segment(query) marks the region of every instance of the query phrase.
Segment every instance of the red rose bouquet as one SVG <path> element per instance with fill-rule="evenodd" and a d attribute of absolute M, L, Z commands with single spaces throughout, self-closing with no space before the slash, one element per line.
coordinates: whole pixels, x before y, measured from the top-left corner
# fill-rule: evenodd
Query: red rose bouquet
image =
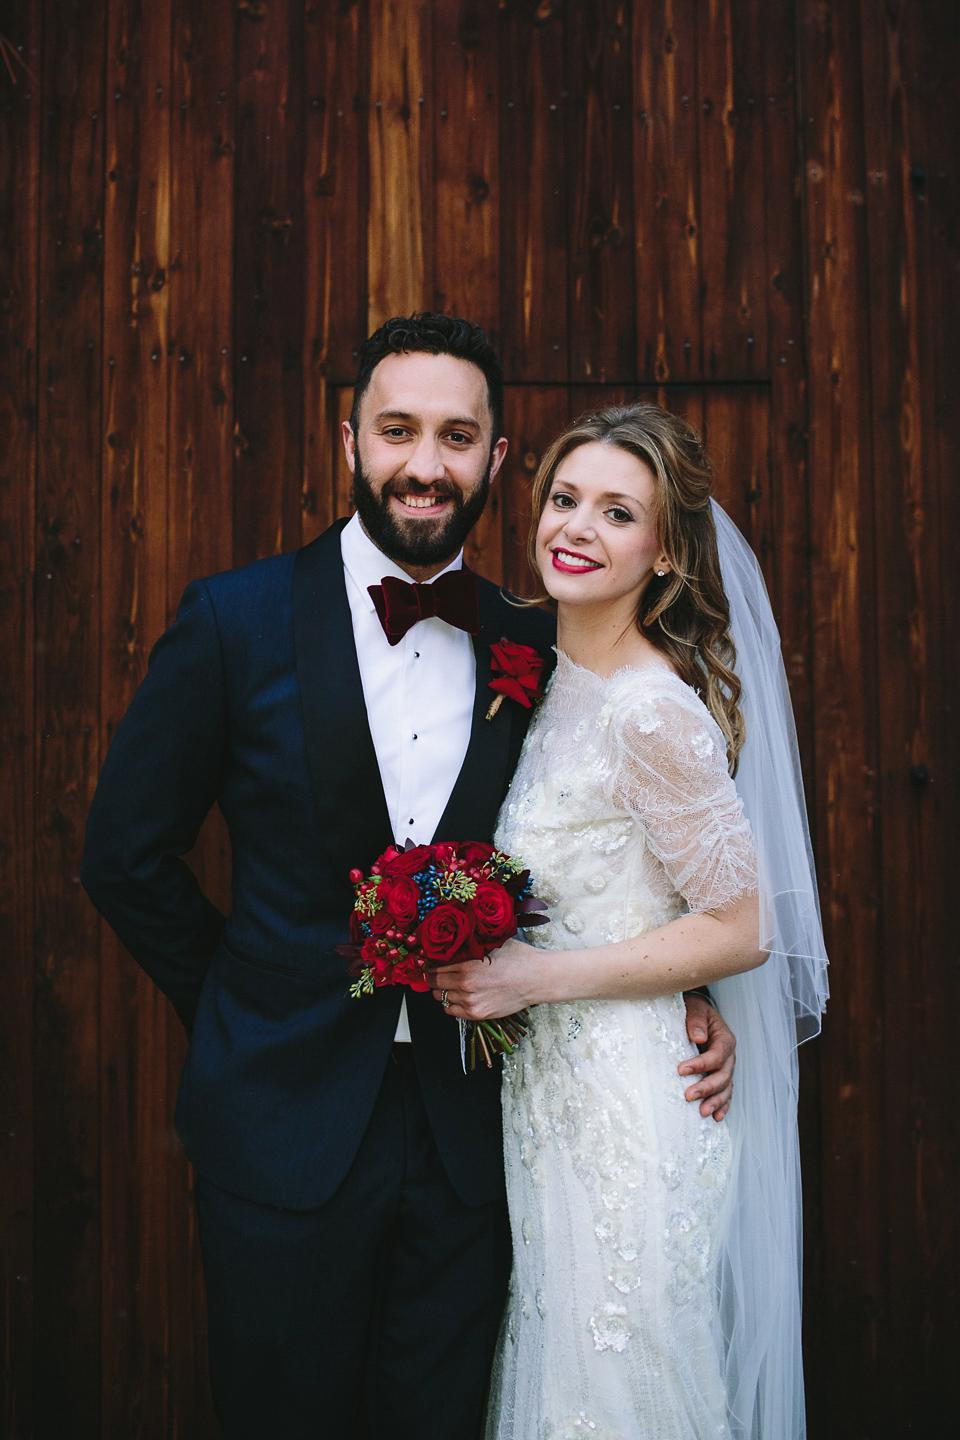
<path fill-rule="evenodd" d="M 532 896 L 528 871 L 517 861 L 486 844 L 475 842 L 415 846 L 410 840 L 403 851 L 391 846 L 374 864 L 368 877 L 359 870 L 350 871 L 357 895 L 351 919 L 351 944 L 336 948 L 350 960 L 351 996 L 357 999 L 383 985 L 405 985 L 416 991 L 428 991 L 427 972 L 461 960 L 482 958 L 525 927 L 546 923 L 545 906 Z M 527 1032 L 529 1014 L 525 1011 L 499 1020 L 460 1022 L 465 1051 L 468 1036 L 471 1068 L 475 1066 L 478 1047 L 489 1067 L 494 1054 L 509 1053 Z"/>

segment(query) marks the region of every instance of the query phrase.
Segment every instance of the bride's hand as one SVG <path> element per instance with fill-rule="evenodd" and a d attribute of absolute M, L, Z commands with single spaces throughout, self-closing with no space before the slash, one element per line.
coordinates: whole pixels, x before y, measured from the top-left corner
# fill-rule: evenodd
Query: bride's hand
<path fill-rule="evenodd" d="M 448 1015 L 465 1020 L 485 1020 L 506 1017 L 536 1002 L 538 977 L 543 951 L 512 938 L 484 959 L 459 962 L 428 971 L 427 979 L 435 999 L 444 1002 Z"/>

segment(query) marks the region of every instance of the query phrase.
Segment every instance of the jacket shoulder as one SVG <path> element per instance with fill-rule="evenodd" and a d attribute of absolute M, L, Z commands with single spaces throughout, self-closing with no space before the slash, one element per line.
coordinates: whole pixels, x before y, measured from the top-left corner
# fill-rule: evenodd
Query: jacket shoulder
<path fill-rule="evenodd" d="M 223 571 L 195 582 L 205 587 L 216 609 L 242 602 L 247 607 L 258 595 L 267 598 L 289 588 L 296 551 L 256 560 L 244 566 Z"/>
<path fill-rule="evenodd" d="M 517 599 L 504 589 L 478 575 L 478 584 L 480 592 L 481 614 L 488 617 L 487 624 L 495 628 L 499 627 L 499 633 L 516 642 L 529 645 L 543 653 L 548 652 L 556 640 L 556 622 L 553 616 L 544 610 L 517 603 Z"/>

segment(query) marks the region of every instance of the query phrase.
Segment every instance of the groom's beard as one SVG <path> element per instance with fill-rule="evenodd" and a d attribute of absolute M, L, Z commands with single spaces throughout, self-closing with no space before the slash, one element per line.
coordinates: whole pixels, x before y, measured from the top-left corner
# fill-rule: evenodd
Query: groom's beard
<path fill-rule="evenodd" d="M 355 465 L 353 477 L 353 501 L 365 531 L 383 553 L 398 564 L 417 567 L 430 566 L 455 557 L 483 512 L 489 492 L 492 455 L 485 476 L 475 492 L 465 498 L 459 488 L 448 480 L 426 486 L 399 478 L 387 481 L 379 494 L 375 492 L 363 470 L 358 446 L 355 452 Z M 395 517 L 389 506 L 389 496 L 432 493 L 452 501 L 452 509 L 436 522 Z"/>

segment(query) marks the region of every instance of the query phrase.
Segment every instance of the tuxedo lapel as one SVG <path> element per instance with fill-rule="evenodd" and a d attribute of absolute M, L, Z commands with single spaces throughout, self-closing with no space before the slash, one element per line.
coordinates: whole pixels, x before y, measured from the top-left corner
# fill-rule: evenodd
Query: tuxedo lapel
<path fill-rule="evenodd" d="M 347 888 L 350 868 L 367 869 L 392 840 L 388 810 L 366 712 L 340 547 L 341 521 L 295 555 L 292 594 L 295 654 L 308 761 L 320 827 L 335 877 Z"/>
<path fill-rule="evenodd" d="M 497 607 L 491 598 L 495 591 L 481 580 L 479 587 L 480 629 L 473 641 L 476 665 L 476 689 L 469 745 L 460 771 L 435 834 L 435 840 L 460 841 L 483 838 L 492 835 L 498 811 L 512 772 L 511 757 L 513 733 L 517 723 L 517 706 L 508 701 L 501 705 L 495 717 L 488 722 L 486 715 L 495 694 L 490 690 L 491 668 L 490 646 L 501 638 L 503 626 Z"/>

